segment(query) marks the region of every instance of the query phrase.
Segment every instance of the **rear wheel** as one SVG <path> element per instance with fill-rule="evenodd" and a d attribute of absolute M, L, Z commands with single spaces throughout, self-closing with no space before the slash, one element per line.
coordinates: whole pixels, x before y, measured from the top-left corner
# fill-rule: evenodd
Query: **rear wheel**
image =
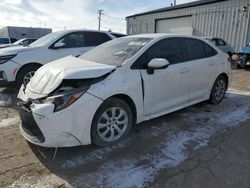
<path fill-rule="evenodd" d="M 17 88 L 20 88 L 22 84 L 27 85 L 32 77 L 33 77 L 35 73 L 40 67 L 41 66 L 36 65 L 25 67 L 22 69 L 21 69 L 17 76 L 16 84 L 17 82 Z"/>
<path fill-rule="evenodd" d="M 225 76 L 222 75 L 218 77 L 215 82 L 212 89 L 210 97 L 210 103 L 215 104 L 219 104 L 222 100 L 224 97 L 225 93 L 227 89 L 227 78 L 226 80 Z"/>
<path fill-rule="evenodd" d="M 132 126 L 133 120 L 133 114 L 131 109 L 128 104 L 124 101 L 118 98 L 110 98 L 102 104 L 100 108 L 97 111 L 92 123 L 91 131 L 92 141 L 95 144 L 99 146 L 108 146 L 113 145 L 124 139 L 128 134 Z"/>

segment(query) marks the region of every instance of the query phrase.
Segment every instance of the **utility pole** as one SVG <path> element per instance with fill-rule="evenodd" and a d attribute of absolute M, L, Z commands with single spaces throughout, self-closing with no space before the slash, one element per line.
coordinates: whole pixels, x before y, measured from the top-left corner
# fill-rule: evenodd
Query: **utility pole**
<path fill-rule="evenodd" d="M 176 0 L 174 0 L 174 6 L 176 6 Z"/>
<path fill-rule="evenodd" d="M 102 29 L 101 28 L 101 21 L 103 13 L 104 10 L 98 10 L 98 16 L 99 14 L 98 18 L 99 22 L 98 26 L 98 30 Z"/>

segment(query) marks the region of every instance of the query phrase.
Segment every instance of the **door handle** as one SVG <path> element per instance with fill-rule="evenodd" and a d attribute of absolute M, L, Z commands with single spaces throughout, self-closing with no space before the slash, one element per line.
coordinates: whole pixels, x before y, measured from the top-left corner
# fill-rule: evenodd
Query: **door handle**
<path fill-rule="evenodd" d="M 190 69 L 188 68 L 183 68 L 182 70 L 181 68 L 181 73 L 185 73 L 190 72 Z"/>
<path fill-rule="evenodd" d="M 215 62 L 209 62 L 210 67 L 211 66 L 215 65 Z"/>

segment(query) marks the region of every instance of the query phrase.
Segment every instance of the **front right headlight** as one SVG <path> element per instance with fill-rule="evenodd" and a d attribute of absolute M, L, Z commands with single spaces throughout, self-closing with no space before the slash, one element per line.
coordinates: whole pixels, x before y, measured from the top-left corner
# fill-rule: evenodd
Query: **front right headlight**
<path fill-rule="evenodd" d="M 74 90 L 57 95 L 52 96 L 47 98 L 43 100 L 43 103 L 51 103 L 55 105 L 54 112 L 57 112 L 62 110 L 66 108 L 72 104 L 82 96 L 86 91 L 85 89 L 76 89 Z"/>
<path fill-rule="evenodd" d="M 16 54 L 14 54 L 12 55 L 0 56 L 0 64 L 2 64 L 10 60 L 16 56 Z"/>

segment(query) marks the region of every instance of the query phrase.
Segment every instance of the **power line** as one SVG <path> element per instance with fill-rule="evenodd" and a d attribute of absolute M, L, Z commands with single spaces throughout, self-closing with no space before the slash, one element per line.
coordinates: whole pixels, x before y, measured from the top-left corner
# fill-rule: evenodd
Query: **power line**
<path fill-rule="evenodd" d="M 98 10 L 98 16 L 99 14 L 98 19 L 99 22 L 98 23 L 98 30 L 100 30 L 101 26 L 101 20 L 103 13 L 104 10 Z"/>

